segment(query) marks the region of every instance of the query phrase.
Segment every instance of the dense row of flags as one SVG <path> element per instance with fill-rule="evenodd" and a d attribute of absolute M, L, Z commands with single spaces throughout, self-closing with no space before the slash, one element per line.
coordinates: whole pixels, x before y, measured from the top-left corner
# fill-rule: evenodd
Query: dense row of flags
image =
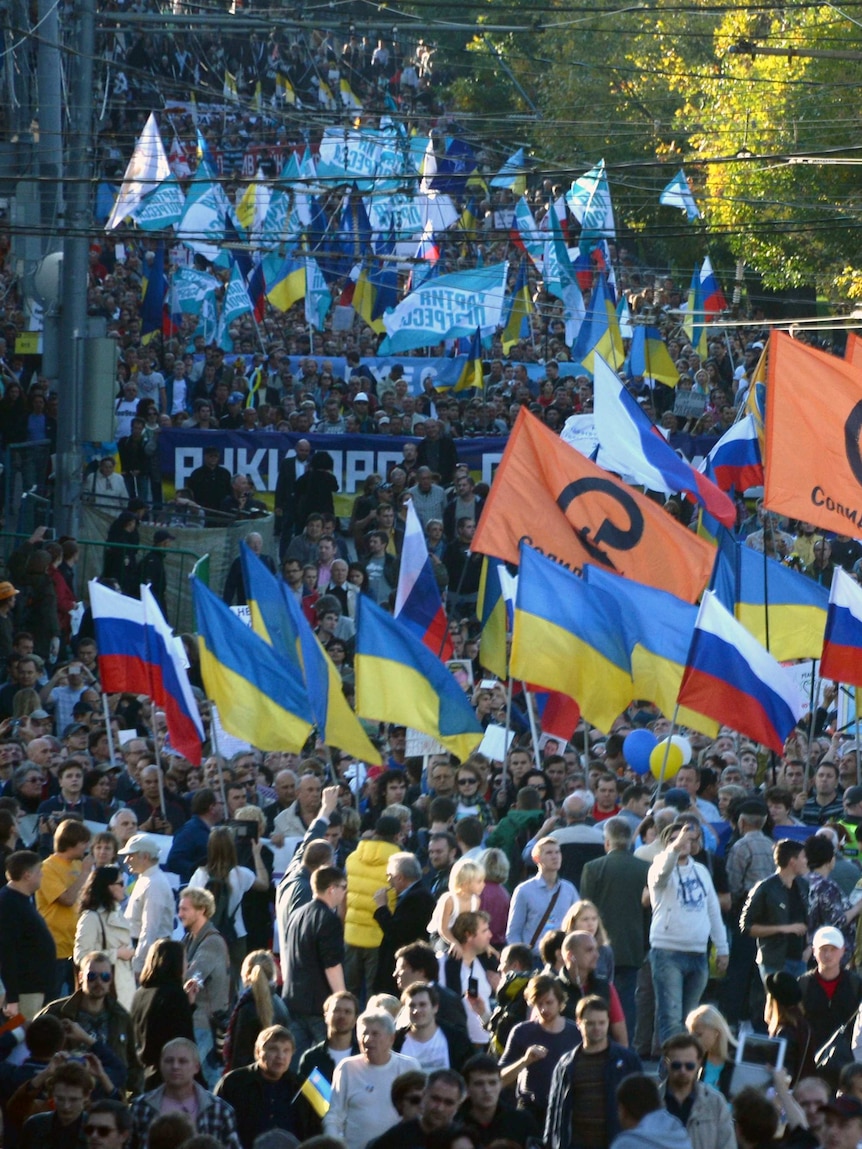
<path fill-rule="evenodd" d="M 173 171 L 152 114 L 139 138 L 105 227 L 110 232 L 127 220 L 145 232 L 174 232 L 176 239 L 227 276 L 227 295 L 220 309 L 215 301 L 223 280 L 202 271 L 181 268 L 164 277 L 164 246 L 155 253 L 163 266 L 147 280 L 146 333 L 175 331 L 183 313 L 199 317 L 197 333 L 231 351 L 230 325 L 245 314 L 261 320 L 265 301 L 283 312 L 305 298 L 306 323 L 320 331 L 333 304 L 350 305 L 373 330 L 407 346 L 405 334 L 390 327 L 408 323 L 411 349 L 463 335 L 439 320 L 439 309 L 423 309 L 422 287 L 439 275 L 441 290 L 464 290 L 475 296 L 489 291 L 489 270 L 479 265 L 450 277 L 439 274 L 444 243 L 462 244 L 477 239 L 477 195 L 493 187 L 507 188 L 517 197 L 511 239 L 523 256 L 511 286 L 503 264 L 492 270 L 504 280 L 475 326 L 487 337 L 503 326 L 505 347 L 531 335 L 529 318 L 534 310 L 526 264 L 534 265 L 548 293 L 562 302 L 567 342 L 588 371 L 597 352 L 619 369 L 624 357 L 609 244 L 616 238 L 616 225 L 604 161 L 576 180 L 538 225 L 525 196 L 528 164 L 520 148 L 487 183 L 478 173 L 476 151 L 463 140 L 406 137 L 402 127 L 384 118 L 379 128 L 327 129 L 316 154 L 290 154 L 277 179 L 269 182 L 259 170 L 235 207 L 227 198 L 206 140 L 198 133 L 197 167 L 190 179 L 187 164 Z M 646 341 L 637 333 L 627 365 L 636 374 L 674 386 L 678 378 L 656 331 Z M 695 273 L 687 307 L 699 309 L 692 341 L 699 340 L 713 311 L 716 284 L 707 260 Z M 662 201 L 681 207 L 683 172 L 662 193 Z M 340 210 L 327 215 L 323 201 L 330 188 L 344 186 Z M 580 223 L 577 247 L 570 248 L 564 230 L 567 210 Z M 403 295 L 399 292 L 398 263 L 413 265 Z M 466 206 L 459 213 L 453 197 L 463 195 Z"/>
<path fill-rule="evenodd" d="M 634 699 L 648 699 L 686 725 L 711 735 L 723 723 L 778 751 L 804 709 L 783 661 L 820 658 L 822 676 L 862 686 L 862 587 L 838 567 L 830 590 L 740 542 L 718 517 L 728 492 L 768 478 L 777 448 L 767 420 L 766 455 L 762 460 L 755 416 L 750 412 L 719 441 L 703 465 L 713 482 L 670 466 L 663 441 L 641 426 L 638 409 L 627 405 L 608 366 L 598 359 L 596 411 L 607 403 L 615 412 L 608 467 L 632 472 L 637 483 L 684 491 L 713 519 L 714 544 L 684 529 L 661 508 L 608 470 L 563 442 L 526 411 L 522 411 L 504 454 L 472 544 L 484 557 L 478 600 L 483 665 L 502 680 L 515 679 L 571 703 L 569 736 L 579 714 L 604 731 Z M 423 732 L 462 758 L 476 748 L 483 734 L 468 699 L 443 664 L 451 651 L 445 613 L 415 510 L 409 507 L 394 618 L 360 595 L 356 642 L 356 713 L 343 697 L 340 677 L 288 589 L 244 546 L 241 558 L 251 617 L 249 628 L 197 579 L 193 581 L 203 679 L 226 730 L 264 749 L 301 748 L 315 726 L 323 740 L 373 764 L 381 762 L 359 719 L 404 724 Z M 862 498 L 857 413 L 862 403 L 859 342 L 852 340 L 844 362 L 773 333 L 768 377 L 772 406 L 816 377 L 833 399 L 829 413 L 839 450 L 827 453 L 799 438 L 793 490 L 777 488 L 786 513 L 828 529 L 834 521 L 851 533 Z M 147 587 L 138 601 L 90 584 L 105 690 L 149 694 L 166 713 L 171 744 L 195 762 L 203 734 L 180 650 Z"/>

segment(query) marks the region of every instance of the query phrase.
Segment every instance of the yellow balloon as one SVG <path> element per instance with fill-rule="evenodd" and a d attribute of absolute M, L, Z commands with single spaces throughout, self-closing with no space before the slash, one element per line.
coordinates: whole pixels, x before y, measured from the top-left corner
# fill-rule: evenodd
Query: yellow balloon
<path fill-rule="evenodd" d="M 657 779 L 662 778 L 662 767 L 664 763 L 663 780 L 670 781 L 683 764 L 684 754 L 682 749 L 678 744 L 671 742 L 668 748 L 669 739 L 665 738 L 657 744 L 650 754 L 650 767 L 652 775 Z M 667 761 L 664 760 L 667 753 Z"/>

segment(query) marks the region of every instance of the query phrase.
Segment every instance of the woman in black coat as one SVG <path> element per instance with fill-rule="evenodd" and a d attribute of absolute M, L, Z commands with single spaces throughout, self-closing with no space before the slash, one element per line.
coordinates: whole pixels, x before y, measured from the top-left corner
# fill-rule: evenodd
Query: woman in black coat
<path fill-rule="evenodd" d="M 145 1075 L 145 1091 L 152 1090 L 162 1083 L 159 1067 L 162 1048 L 170 1040 L 181 1036 L 194 1042 L 193 1012 L 194 1007 L 184 989 L 185 952 L 181 943 L 170 939 L 159 939 L 149 950 L 140 979 L 140 988 L 135 992 L 130 1011 L 135 1037 L 136 1050 Z"/>
<path fill-rule="evenodd" d="M 137 551 L 129 548 L 139 546 L 138 518 L 132 511 L 122 511 L 111 524 L 108 530 L 104 552 L 102 578 L 115 580 L 119 585 L 122 592 L 138 598 L 139 592 L 137 569 Z M 125 544 L 125 546 L 116 546 L 110 544 Z"/>

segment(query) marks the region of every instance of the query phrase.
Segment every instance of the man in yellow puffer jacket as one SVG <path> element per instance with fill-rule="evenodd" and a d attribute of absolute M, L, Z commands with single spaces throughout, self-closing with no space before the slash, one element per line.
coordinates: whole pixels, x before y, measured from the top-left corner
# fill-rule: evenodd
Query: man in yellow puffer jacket
<path fill-rule="evenodd" d="M 388 858 L 402 848 L 399 839 L 403 833 L 400 818 L 384 814 L 379 817 L 373 838 L 362 839 L 346 861 L 347 883 L 346 911 L 344 925 L 345 947 L 344 975 L 346 987 L 364 1004 L 370 994 L 376 972 L 378 952 L 382 939 L 382 931 L 373 917 L 377 906 L 372 895 L 388 885 L 386 872 Z M 389 909 L 394 909 L 394 890 Z"/>

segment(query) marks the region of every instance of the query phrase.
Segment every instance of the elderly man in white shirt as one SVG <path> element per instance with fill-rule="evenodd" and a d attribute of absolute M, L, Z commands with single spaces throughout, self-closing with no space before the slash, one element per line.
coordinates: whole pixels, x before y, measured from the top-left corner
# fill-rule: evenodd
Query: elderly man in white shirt
<path fill-rule="evenodd" d="M 132 963 L 135 974 L 140 975 L 150 948 L 158 939 L 171 937 L 174 929 L 176 905 L 173 891 L 169 880 L 159 865 L 160 850 L 158 841 L 150 834 L 134 834 L 119 852 L 127 861 L 129 868 L 136 878 L 125 912 L 136 947 Z"/>

